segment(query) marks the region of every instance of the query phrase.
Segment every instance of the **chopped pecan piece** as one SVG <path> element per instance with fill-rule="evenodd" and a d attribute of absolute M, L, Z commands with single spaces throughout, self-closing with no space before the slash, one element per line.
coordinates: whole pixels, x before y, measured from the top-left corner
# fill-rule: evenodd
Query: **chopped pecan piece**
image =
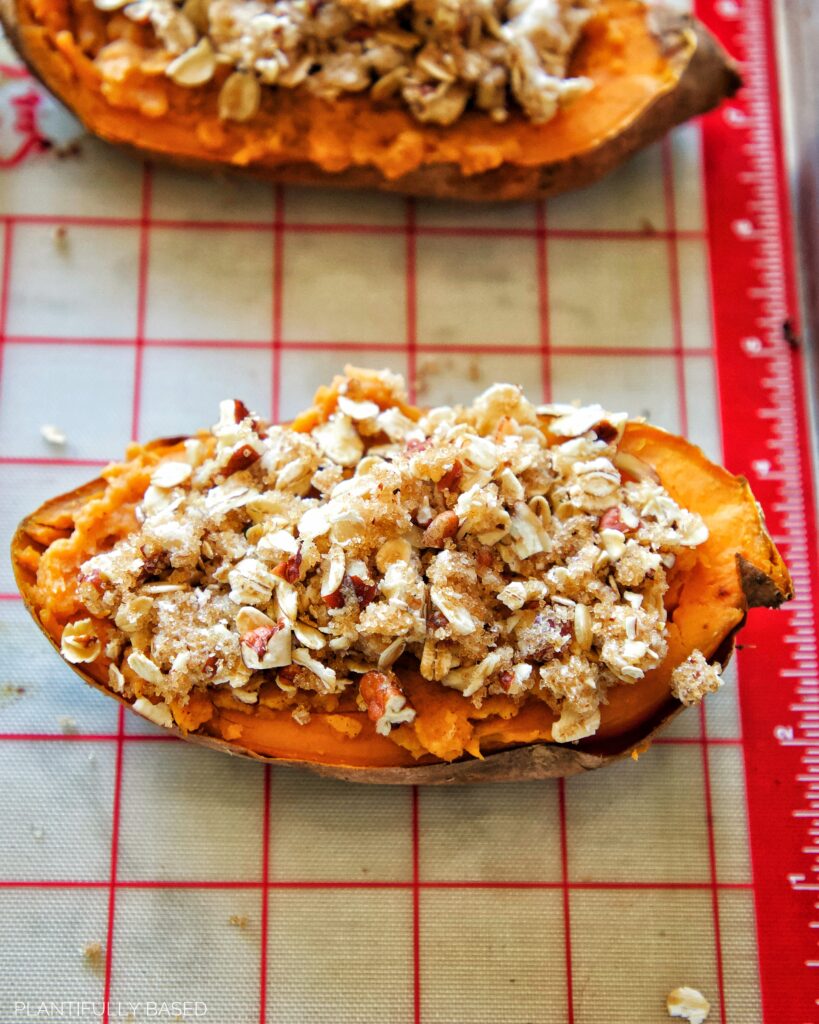
<path fill-rule="evenodd" d="M 356 42 L 361 42 L 373 36 L 375 32 L 374 27 L 360 23 L 354 25 L 344 34 L 344 38 L 349 41 Z"/>
<path fill-rule="evenodd" d="M 250 445 L 239 445 L 233 451 L 229 459 L 222 472 L 225 477 L 232 475 L 248 468 L 260 458 L 260 453 Z"/>
<path fill-rule="evenodd" d="M 459 519 L 454 511 L 449 510 L 437 514 L 427 527 L 422 537 L 422 547 L 442 548 L 446 539 L 453 536 L 459 528 Z"/>
<path fill-rule="evenodd" d="M 349 578 L 354 590 L 360 608 L 365 608 L 373 601 L 377 594 L 378 590 L 378 584 L 369 582 L 362 579 L 358 576 L 352 574 Z"/>
<path fill-rule="evenodd" d="M 262 659 L 266 653 L 267 645 L 270 639 L 280 627 L 278 626 L 260 626 L 242 635 L 241 639 L 241 643 L 249 648 L 256 654 L 257 658 Z"/>
<path fill-rule="evenodd" d="M 439 489 L 446 491 L 451 491 L 456 490 L 463 475 L 463 465 L 457 458 L 453 463 L 452 467 L 442 476 L 438 482 Z"/>
<path fill-rule="evenodd" d="M 283 618 L 276 623 L 257 626 L 243 634 L 240 639 L 243 650 L 242 655 L 245 665 L 252 670 L 259 671 L 289 665 L 291 661 L 291 629 Z"/>
<path fill-rule="evenodd" d="M 144 545 L 139 548 L 143 556 L 143 562 L 141 572 L 141 578 L 143 581 L 151 578 L 159 577 L 170 568 L 170 558 L 168 553 L 164 551 L 154 552 L 149 552 Z"/>
<path fill-rule="evenodd" d="M 618 430 L 610 423 L 604 420 L 594 426 L 593 432 L 598 439 L 606 444 L 610 444 L 618 438 Z"/>
<path fill-rule="evenodd" d="M 610 529 L 619 531 L 624 534 L 630 531 L 631 527 L 628 526 L 624 519 L 620 508 L 615 506 L 606 510 L 601 516 L 598 523 L 598 530 L 602 531 L 606 529 Z"/>
<path fill-rule="evenodd" d="M 79 583 L 84 583 L 91 586 L 100 594 L 104 593 L 106 586 L 105 580 L 100 572 L 96 569 L 92 569 L 87 571 L 79 571 L 78 578 Z"/>
<path fill-rule="evenodd" d="M 448 626 L 448 621 L 441 611 L 437 608 L 433 608 L 427 617 L 427 630 L 432 631 Z"/>
<path fill-rule="evenodd" d="M 508 693 L 512 686 L 515 680 L 513 673 L 507 670 L 504 670 L 499 673 L 499 684 L 502 690 Z"/>
<path fill-rule="evenodd" d="M 341 587 L 340 587 L 335 591 L 326 595 L 322 595 L 322 599 L 327 607 L 333 609 L 338 608 L 343 606 L 345 602 Z"/>
<path fill-rule="evenodd" d="M 426 450 L 432 445 L 432 441 L 429 439 L 420 440 L 416 439 L 411 439 L 406 443 L 405 450 L 408 454 L 414 454 Z"/>
<path fill-rule="evenodd" d="M 238 399 L 233 399 L 234 407 L 234 418 L 237 424 L 250 416 L 250 412 L 245 403 Z"/>
<path fill-rule="evenodd" d="M 267 437 L 267 432 L 260 430 L 261 422 L 257 419 L 252 417 L 252 415 L 246 404 L 239 399 L 232 399 L 232 418 L 237 424 L 247 419 L 251 419 L 251 427 L 260 439 Z"/>
<path fill-rule="evenodd" d="M 292 584 L 297 582 L 300 578 L 300 574 L 302 558 L 300 547 L 297 552 L 284 561 L 280 563 L 272 570 L 273 574 Z"/>
<path fill-rule="evenodd" d="M 392 726 L 411 721 L 415 718 L 415 711 L 410 708 L 394 674 L 371 670 L 363 675 L 359 687 L 360 696 L 366 704 L 368 717 L 376 724 L 376 732 L 382 735 L 388 735 Z"/>
<path fill-rule="evenodd" d="M 477 564 L 483 568 L 487 568 L 493 564 L 494 559 L 494 555 L 491 549 L 485 546 L 481 546 L 477 551 L 475 556 Z"/>

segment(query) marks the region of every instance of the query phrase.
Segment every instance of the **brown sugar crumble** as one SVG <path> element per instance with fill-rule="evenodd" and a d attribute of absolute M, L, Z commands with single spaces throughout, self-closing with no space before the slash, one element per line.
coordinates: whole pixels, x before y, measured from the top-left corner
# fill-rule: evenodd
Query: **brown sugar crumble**
<path fill-rule="evenodd" d="M 557 716 L 552 740 L 569 743 L 595 733 L 609 688 L 637 682 L 662 662 L 667 650 L 665 598 L 668 572 L 680 554 L 705 542 L 709 532 L 700 517 L 678 506 L 645 463 L 618 448 L 627 418 L 599 406 L 532 405 L 515 385 L 495 384 L 467 406 L 440 407 L 418 414 L 406 407 L 403 381 L 393 374 L 347 369 L 331 416 L 306 430 L 267 425 L 235 399 L 221 403 L 219 422 L 157 465 L 137 512 L 137 529 L 81 566 L 77 591 L 89 615 L 112 624 L 102 641 L 90 616 L 70 623 L 62 634 L 62 654 L 73 663 L 110 660 L 109 685 L 158 725 L 173 725 L 172 708 L 184 707 L 197 692 L 223 690 L 245 705 L 258 704 L 263 683 L 274 683 L 298 723 L 309 722 L 311 701 L 350 693 L 384 736 L 416 717 L 392 668 L 400 657 L 412 657 L 425 678 L 457 692 L 476 709 L 491 696 L 544 701 Z M 714 671 L 697 652 L 675 674 L 674 693 L 688 704 L 716 687 Z M 360 381 L 374 379 L 390 399 L 380 404 L 361 397 Z M 335 728 L 353 728 L 339 715 Z"/>
<path fill-rule="evenodd" d="M 82 951 L 84 961 L 87 967 L 96 973 L 101 973 L 104 969 L 105 958 L 104 955 L 104 950 L 100 942 L 92 942 L 85 945 Z"/>
<path fill-rule="evenodd" d="M 722 684 L 721 667 L 717 664 L 709 664 L 699 650 L 693 652 L 687 659 L 673 670 L 671 677 L 671 693 L 682 703 L 689 706 L 701 702 L 707 694 L 718 691 Z"/>

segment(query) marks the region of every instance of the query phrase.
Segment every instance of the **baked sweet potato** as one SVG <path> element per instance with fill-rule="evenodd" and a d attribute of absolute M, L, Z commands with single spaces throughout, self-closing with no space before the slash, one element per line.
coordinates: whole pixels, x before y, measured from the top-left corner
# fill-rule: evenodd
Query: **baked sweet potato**
<path fill-rule="evenodd" d="M 415 195 L 472 200 L 514 200 L 548 196 L 593 182 L 680 122 L 714 107 L 741 84 L 736 67 L 702 25 L 660 0 L 575 0 L 576 5 L 596 8 L 568 57 L 567 74 L 587 90 L 558 105 L 544 102 L 535 77 L 522 93 L 545 123 L 535 123 L 513 104 L 490 112 L 476 107 L 463 88 L 457 108 L 436 115 L 451 124 L 420 122 L 404 104 L 368 91 L 344 92 L 327 100 L 303 83 L 294 88 L 259 86 L 240 70 L 224 92 L 231 67 L 214 61 L 204 39 L 206 70 L 200 74 L 203 53 L 197 50 L 187 66 L 169 65 L 174 51 L 161 48 L 152 29 L 123 17 L 121 0 L 96 0 L 102 12 L 86 0 L 0 0 L 0 12 L 7 34 L 33 73 L 96 135 L 147 156 L 213 171 L 241 169 L 277 182 L 378 189 Z M 357 21 L 343 38 L 359 49 L 373 25 Z M 136 21 L 147 17 L 145 4 L 165 0 L 143 0 L 127 9 Z M 430 92 L 422 82 L 417 91 L 416 109 Z M 376 0 L 332 0 L 350 8 Z M 238 105 L 237 120 L 227 119 L 224 106 Z M 178 85 L 167 73 L 190 85 Z M 421 10 L 425 0 L 411 0 Z"/>
<path fill-rule="evenodd" d="M 657 729 L 720 683 L 713 665 L 724 663 L 750 606 L 776 606 L 792 596 L 790 579 L 746 481 L 709 462 L 698 448 L 655 427 L 593 408 L 533 407 L 512 386 L 493 387 L 468 408 L 423 414 L 403 401 L 399 378 L 350 370 L 319 393 L 315 405 L 286 428 L 265 427 L 237 401 L 225 402 L 214 432 L 130 447 L 127 462 L 109 467 L 100 479 L 46 503 L 22 522 L 11 545 L 14 570 L 24 601 L 43 631 L 85 681 L 187 739 L 258 760 L 303 765 L 323 774 L 365 782 L 426 784 L 562 776 L 594 768 L 645 748 Z"/>

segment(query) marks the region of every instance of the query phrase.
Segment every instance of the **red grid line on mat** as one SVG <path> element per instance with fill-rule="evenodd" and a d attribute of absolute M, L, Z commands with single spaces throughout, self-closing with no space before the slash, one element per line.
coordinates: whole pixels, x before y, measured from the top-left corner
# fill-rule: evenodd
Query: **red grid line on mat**
<path fill-rule="evenodd" d="M 669 230 L 666 243 L 669 279 L 669 289 L 673 346 L 675 362 L 680 424 L 680 432 L 685 436 L 688 431 L 688 420 L 684 357 L 684 334 L 683 330 L 678 247 L 675 233 L 676 223 L 675 190 L 673 158 L 670 140 L 666 137 L 661 144 L 661 162 L 662 168 L 665 217 Z"/>
<path fill-rule="evenodd" d="M 117 890 L 130 889 L 153 889 L 258 890 L 264 893 L 272 889 L 300 890 L 321 889 L 337 889 L 341 890 L 364 889 L 417 891 L 440 890 L 524 890 L 589 891 L 710 891 L 713 884 L 709 881 L 700 882 L 580 881 L 575 882 L 527 880 L 448 881 L 414 879 L 407 881 L 379 880 L 273 880 L 263 881 L 174 879 L 118 880 L 114 886 Z M 0 880 L 0 889 L 107 889 L 111 887 L 110 881 L 45 879 L 41 880 Z M 718 891 L 746 891 L 753 888 L 753 882 L 724 882 L 717 885 Z M 567 942 L 567 957 L 570 952 Z"/>
<path fill-rule="evenodd" d="M 7 78 L 17 80 L 33 80 L 32 76 L 26 67 L 4 62 L 0 64 L 0 74 Z"/>
<path fill-rule="evenodd" d="M 100 468 L 108 465 L 110 461 L 105 459 L 81 458 L 24 456 L 1 456 L 0 465 L 35 466 L 55 466 Z"/>
<path fill-rule="evenodd" d="M 417 239 L 416 207 L 414 198 L 407 198 L 405 210 L 405 286 L 406 290 L 405 309 L 405 347 L 407 362 L 407 380 L 409 400 L 413 403 L 416 399 L 417 373 L 417 363 L 416 356 L 418 348 L 417 327 Z"/>
<path fill-rule="evenodd" d="M 419 791 L 417 786 L 413 786 L 411 795 L 412 885 L 412 952 L 413 976 L 413 1016 L 414 1024 L 421 1024 L 422 1015 L 421 996 L 421 962 L 420 939 L 421 930 L 420 909 L 420 893 L 422 886 L 420 879 L 420 831 L 419 808 Z"/>
<path fill-rule="evenodd" d="M 134 364 L 131 415 L 131 440 L 138 440 L 139 433 L 142 380 L 143 350 L 148 296 L 147 291 L 150 245 L 149 235 L 152 188 L 152 172 L 150 164 L 144 164 L 142 174 L 142 184 L 138 263 L 136 332 L 134 343 Z M 111 861 L 105 963 L 105 971 L 102 1024 L 109 1024 L 109 1019 L 113 972 L 119 845 L 124 767 L 124 742 L 125 730 L 124 709 L 121 705 L 118 714 L 117 739 L 117 751 L 115 767 L 111 835 Z"/>
<path fill-rule="evenodd" d="M 0 284 L 0 389 L 2 388 L 4 363 L 4 349 L 6 341 L 6 333 L 8 317 L 8 311 L 10 292 L 10 282 L 13 247 L 14 225 L 6 224 L 4 234 L 2 256 L 3 260 L 2 277 Z"/>
<path fill-rule="evenodd" d="M 277 184 L 273 188 L 273 256 L 271 345 L 272 349 L 271 418 L 274 423 L 280 419 L 282 363 L 282 339 L 285 244 L 284 232 L 285 224 L 285 201 L 283 187 Z M 265 764 L 263 770 L 263 801 L 261 826 L 262 832 L 261 895 L 259 970 L 259 1024 L 265 1024 L 267 1017 L 268 986 L 267 988 L 270 906 L 270 848 L 272 820 L 271 809 L 272 766 Z"/>
<path fill-rule="evenodd" d="M 131 439 L 135 441 L 139 439 L 142 380 L 148 297 L 148 273 L 150 254 L 150 214 L 152 191 L 152 167 L 146 163 L 143 170 L 139 243 L 137 292 L 137 311 L 136 332 L 134 346 L 134 371 L 131 434 Z"/>
<path fill-rule="evenodd" d="M 102 1024 L 108 1024 L 109 1008 L 112 982 L 113 962 L 113 947 L 115 930 L 116 896 L 118 876 L 119 834 L 121 815 L 124 745 L 122 741 L 124 730 L 124 708 L 120 706 L 118 714 L 118 737 L 114 775 L 110 859 L 110 877 L 108 887 L 107 931 L 105 952 L 103 1009 Z"/>
<path fill-rule="evenodd" d="M 719 898 L 718 873 L 714 828 L 709 749 L 707 743 L 707 715 L 705 705 L 701 704 L 699 709 L 702 737 L 703 737 L 702 750 L 703 784 L 706 816 L 708 827 L 707 833 L 709 866 L 711 878 L 711 900 L 714 929 L 715 963 L 720 1010 L 720 1021 L 724 1024 L 727 1019 L 725 1000 L 724 971 Z M 741 740 L 740 744 L 744 756 L 744 744 Z"/>
<path fill-rule="evenodd" d="M 417 230 L 416 203 L 414 198 L 410 197 L 405 200 L 404 230 L 405 234 L 405 332 L 404 343 L 408 397 L 412 403 L 417 399 L 417 312 L 418 296 L 417 273 Z M 412 950 L 411 959 L 412 981 L 412 1004 L 413 1024 L 422 1024 L 421 985 L 421 915 L 419 882 L 420 878 L 420 824 L 419 791 L 417 786 L 413 786 L 411 791 L 410 812 L 410 838 L 412 865 L 412 917 L 411 930 Z"/>
<path fill-rule="evenodd" d="M 434 354 L 450 354 L 454 352 L 465 355 L 539 355 L 542 351 L 541 341 L 529 343 L 459 343 L 455 346 L 444 343 L 415 341 L 414 348 L 419 352 Z M 313 351 L 317 352 L 354 351 L 381 353 L 402 350 L 402 343 L 384 339 L 379 341 L 363 342 L 342 339 L 338 340 L 280 339 L 277 347 L 283 351 Z M 676 358 L 678 354 L 676 348 L 664 346 L 567 345 L 556 342 L 551 345 L 558 354 L 569 356 L 596 356 L 622 358 L 651 356 Z M 145 338 L 142 342 L 142 348 L 174 348 L 240 350 L 269 350 L 270 342 L 264 341 L 211 339 Z M 134 344 L 133 340 L 99 337 L 41 336 L 11 335 L 6 338 L 7 345 L 36 345 L 106 347 L 116 346 L 130 348 Z M 684 350 L 684 355 L 713 358 L 713 348 L 699 346 Z"/>
<path fill-rule="evenodd" d="M 567 1024 L 574 1024 L 574 1002 L 570 891 L 570 878 L 568 848 L 568 834 L 566 804 L 566 788 L 564 779 L 560 777 L 557 781 L 558 809 L 559 813 L 561 866 L 562 878 L 561 882 L 564 929 L 567 1015 Z"/>
<path fill-rule="evenodd" d="M 273 281 L 272 308 L 273 319 L 272 328 L 272 373 L 271 418 L 274 423 L 280 420 L 280 385 L 282 369 L 282 338 L 284 271 L 284 218 L 285 214 L 284 193 L 281 186 L 275 186 L 274 191 Z M 217 342 L 215 347 L 224 348 L 224 342 Z"/>
<path fill-rule="evenodd" d="M 684 355 L 684 332 L 683 327 L 678 243 L 676 235 L 676 203 L 673 155 L 671 140 L 667 137 L 661 142 L 661 157 L 665 214 L 668 229 L 667 252 L 674 354 L 676 358 L 676 384 L 678 397 L 680 430 L 685 436 L 689 430 Z M 711 890 L 711 911 L 714 940 L 720 1023 L 726 1024 L 727 1018 L 723 977 L 723 957 L 719 902 L 717 886 L 717 864 L 707 739 L 707 727 L 704 705 L 700 704 L 701 745 L 703 769 L 703 796 L 707 830 L 707 837 Z"/>
<path fill-rule="evenodd" d="M 547 225 L 548 221 L 547 204 L 543 201 L 537 204 L 537 225 L 540 230 L 537 242 L 538 298 L 542 370 L 543 402 L 552 401 L 551 324 L 548 273 L 549 262 Z M 570 895 L 569 885 L 570 875 L 568 855 L 568 831 L 566 809 L 566 788 L 564 779 L 560 778 L 556 780 L 557 791 L 560 839 L 562 907 L 564 934 L 564 967 L 566 978 L 566 1024 L 574 1024 L 574 998 Z"/>
<path fill-rule="evenodd" d="M 415 229 L 418 235 L 446 237 L 525 238 L 547 235 L 556 238 L 592 240 L 656 240 L 673 236 L 686 239 L 704 239 L 708 237 L 704 230 L 641 229 L 594 229 L 546 228 L 538 224 L 533 228 L 521 227 L 434 225 L 418 223 Z M 27 226 L 63 226 L 105 228 L 138 228 L 142 226 L 142 217 L 127 217 L 72 215 L 7 215 L 0 215 L 0 223 Z M 375 224 L 348 222 L 315 222 L 280 221 L 282 230 L 289 234 L 341 234 L 404 235 L 407 226 L 399 224 Z M 267 233 L 276 231 L 276 225 L 260 221 L 151 218 L 152 227 L 170 230 L 228 230 L 234 232 Z"/>
<path fill-rule="evenodd" d="M 267 1009 L 267 975 L 269 936 L 269 897 L 270 879 L 269 875 L 270 853 L 271 805 L 271 780 L 272 770 L 270 765 L 264 765 L 263 772 L 262 852 L 261 877 L 260 947 L 259 968 L 259 1024 L 265 1024 Z"/>
<path fill-rule="evenodd" d="M 542 398 L 545 403 L 552 400 L 551 365 L 550 347 L 551 339 L 549 304 L 548 261 L 548 240 L 546 236 L 547 215 L 545 201 L 539 201 L 536 206 L 536 222 L 538 231 L 536 237 L 536 267 L 538 294 L 539 346 L 541 358 L 541 376 Z"/>

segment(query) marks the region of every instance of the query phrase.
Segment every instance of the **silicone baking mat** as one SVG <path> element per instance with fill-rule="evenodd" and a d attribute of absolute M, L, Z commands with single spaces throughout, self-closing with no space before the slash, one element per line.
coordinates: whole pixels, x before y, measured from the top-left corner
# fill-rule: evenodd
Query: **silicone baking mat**
<path fill-rule="evenodd" d="M 179 433 L 213 422 L 220 397 L 235 396 L 274 418 L 291 416 L 345 362 L 398 369 L 423 404 L 466 399 L 496 380 L 519 381 L 534 398 L 597 400 L 683 432 L 753 480 L 795 575 L 799 597 L 784 613 L 756 612 L 728 683 L 703 711 L 689 711 L 640 761 L 568 781 L 440 790 L 356 787 L 234 760 L 172 740 L 81 685 L 41 639 L 16 595 L 7 559 L 0 566 L 0 1022 L 47 1019 L 414 1024 L 650 1024 L 665 1019 L 664 996 L 682 983 L 702 989 L 721 1024 L 809 1024 L 816 1020 L 819 715 L 811 583 L 814 538 L 773 55 L 771 12 L 764 0 L 702 2 L 699 12 L 744 63 L 747 87 L 718 113 L 674 133 L 597 187 L 544 204 L 480 208 L 211 180 L 135 163 L 74 132 L 24 73 L 8 64 L 0 94 L 2 273 L 0 280 L 0 508 L 4 548 L 16 521 L 41 501 L 94 475 L 128 440 Z M 65 433 L 63 445 L 42 436 L 46 423 Z"/>

